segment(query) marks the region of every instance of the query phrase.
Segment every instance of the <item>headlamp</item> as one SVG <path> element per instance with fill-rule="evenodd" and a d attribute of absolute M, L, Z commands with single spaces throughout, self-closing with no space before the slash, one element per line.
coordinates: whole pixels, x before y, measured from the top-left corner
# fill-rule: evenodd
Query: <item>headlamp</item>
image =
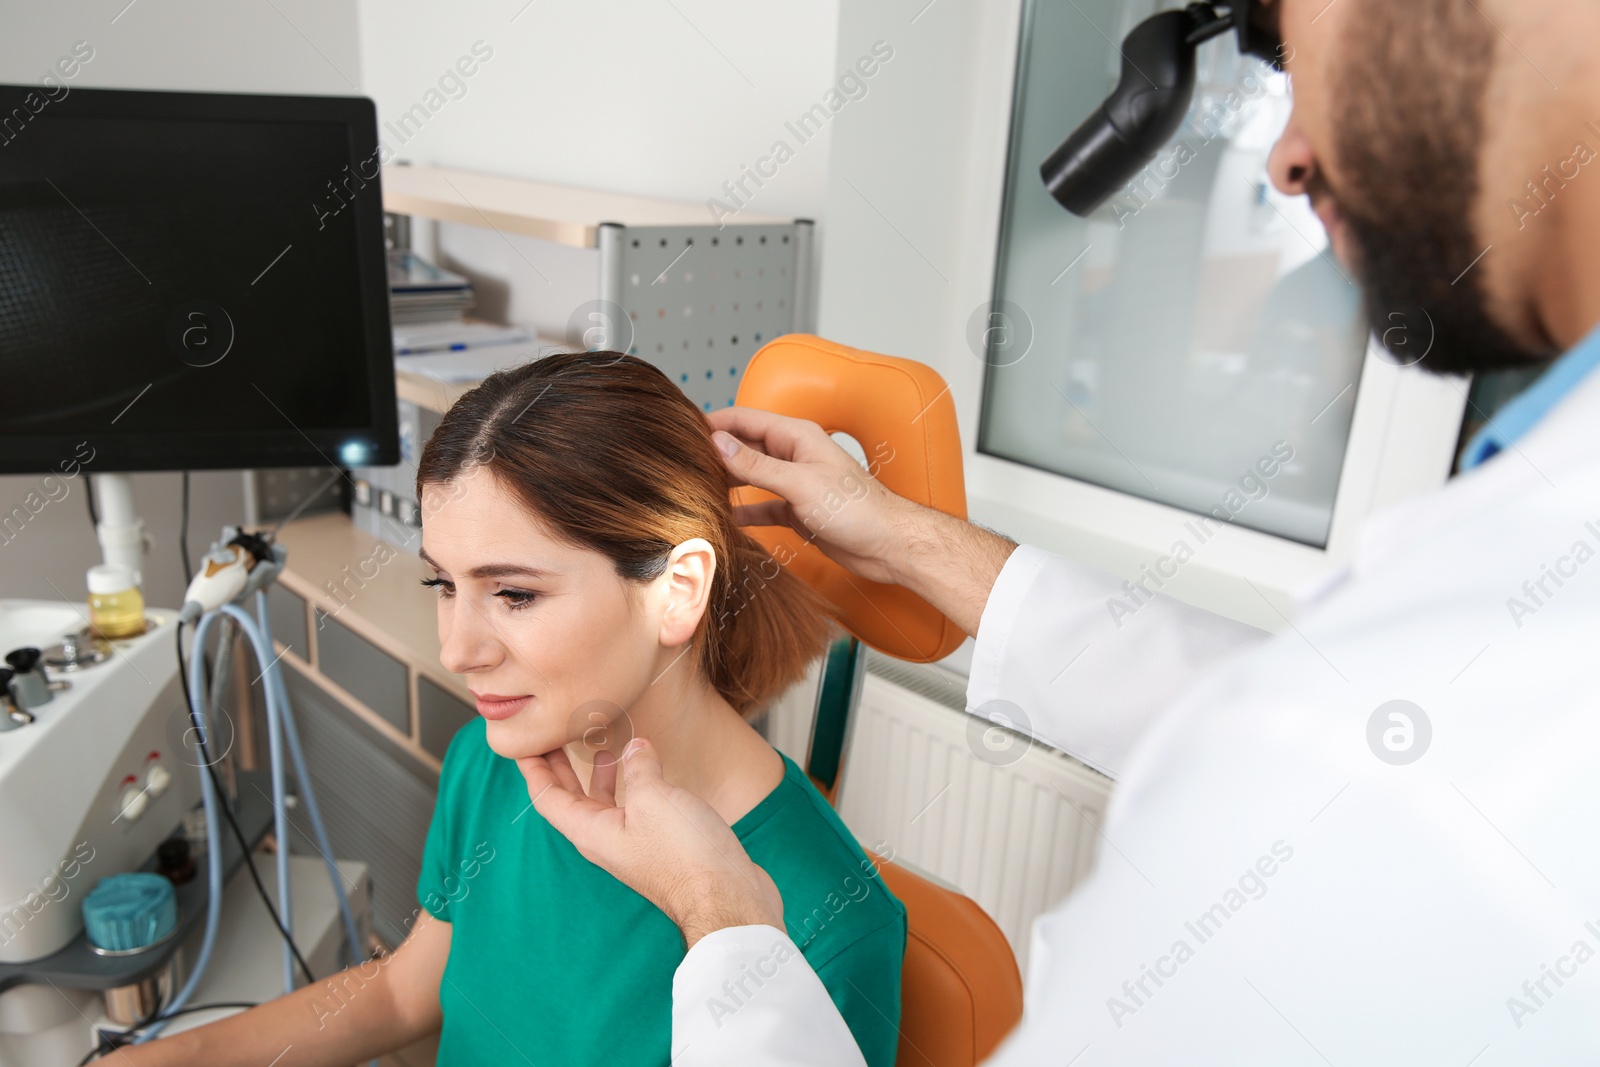
<path fill-rule="evenodd" d="M 1183 9 L 1163 11 L 1142 22 L 1129 33 L 1121 46 L 1122 68 L 1118 84 L 1106 101 L 1053 152 L 1041 167 L 1042 180 L 1054 198 L 1075 215 L 1088 216 L 1147 165 L 1178 129 L 1189 107 L 1195 82 L 1195 52 L 1199 45 L 1230 30 L 1235 31 L 1241 53 L 1254 56 L 1281 70 L 1284 52 L 1277 26 L 1277 6 L 1272 0 L 1232 0 L 1228 2 L 1195 2 Z"/>

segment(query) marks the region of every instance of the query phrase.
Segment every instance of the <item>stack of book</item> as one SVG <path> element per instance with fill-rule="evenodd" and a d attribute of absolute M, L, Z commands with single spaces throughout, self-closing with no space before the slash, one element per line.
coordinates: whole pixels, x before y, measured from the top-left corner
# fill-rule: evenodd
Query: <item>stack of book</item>
<path fill-rule="evenodd" d="M 388 259 L 388 274 L 391 293 L 391 319 L 394 325 L 459 321 L 474 304 L 472 283 L 465 276 L 442 269 L 422 259 L 410 250 L 392 250 Z"/>
<path fill-rule="evenodd" d="M 525 328 L 466 320 L 465 315 L 475 306 L 472 282 L 463 275 L 437 267 L 407 249 L 389 251 L 388 272 L 391 295 L 391 320 L 395 355 L 406 355 L 427 352 L 456 351 L 484 346 L 526 342 L 531 336 Z"/>

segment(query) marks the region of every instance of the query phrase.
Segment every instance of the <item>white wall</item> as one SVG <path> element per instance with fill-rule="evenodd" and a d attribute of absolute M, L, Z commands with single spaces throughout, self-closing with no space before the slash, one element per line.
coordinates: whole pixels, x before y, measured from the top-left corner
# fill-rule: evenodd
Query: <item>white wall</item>
<path fill-rule="evenodd" d="M 355 0 L 133 0 L 4 0 L 0 5 L 0 79 L 13 83 L 34 82 L 77 41 L 88 41 L 95 56 L 69 84 L 90 87 L 350 95 L 360 93 L 361 78 Z"/>
<path fill-rule="evenodd" d="M 998 218 L 998 182 L 1004 174 L 1005 129 L 984 129 L 995 100 L 1010 101 L 1009 71 L 987 83 L 979 40 L 1016 31 L 1004 17 L 997 28 L 995 10 L 1010 6 L 946 0 L 852 0 L 841 9 L 837 63 L 851 62 L 881 40 L 894 49 L 894 57 L 875 78 L 871 95 L 835 119 L 826 214 L 832 231 L 822 253 L 819 332 L 842 343 L 926 362 L 958 388 L 970 384 L 964 372 L 981 366 L 964 348 L 962 327 L 972 309 L 987 298 L 986 277 L 971 285 L 969 256 L 985 242 L 992 246 Z M 963 438 L 976 434 L 976 425 L 962 423 Z"/>
<path fill-rule="evenodd" d="M 0 3 L 0 82 L 35 83 L 80 40 L 92 46 L 93 56 L 69 82 L 69 86 L 323 94 L 357 93 L 361 75 L 355 0 L 155 0 L 74 2 L 6 0 Z M 39 476 L 0 476 L 0 511 L 9 512 L 29 499 L 49 501 L 13 539 L 0 544 L 0 596 L 76 600 L 85 596 L 84 571 L 101 560 L 86 511 L 83 478 L 45 485 Z M 183 588 L 178 552 L 179 474 L 135 475 L 135 494 L 152 544 L 145 572 L 147 602 L 176 607 Z M 241 521 L 243 500 L 238 474 L 218 471 L 196 474 L 192 497 L 190 553 L 197 559 L 226 522 Z"/>
<path fill-rule="evenodd" d="M 801 0 L 779 4 L 754 4 L 728 0 L 531 0 L 359 0 L 363 87 L 377 103 L 381 121 L 391 121 L 422 98 L 477 40 L 494 52 L 458 92 L 399 153 L 401 159 L 702 203 L 781 137 L 783 121 L 815 103 L 832 79 L 838 0 Z M 802 216 L 820 215 L 825 198 L 827 143 L 822 137 L 809 143 L 750 203 L 754 212 Z"/>

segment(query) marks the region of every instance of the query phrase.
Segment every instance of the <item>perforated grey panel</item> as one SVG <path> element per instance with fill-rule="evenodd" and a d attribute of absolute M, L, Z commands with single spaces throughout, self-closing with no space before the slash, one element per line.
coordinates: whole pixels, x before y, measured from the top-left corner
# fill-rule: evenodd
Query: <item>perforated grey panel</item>
<path fill-rule="evenodd" d="M 706 411 L 732 404 L 748 358 L 764 343 L 793 330 L 797 241 L 793 223 L 767 226 L 627 227 L 623 234 L 620 302 L 634 330 L 630 352 L 655 364 L 681 385 L 686 394 Z"/>

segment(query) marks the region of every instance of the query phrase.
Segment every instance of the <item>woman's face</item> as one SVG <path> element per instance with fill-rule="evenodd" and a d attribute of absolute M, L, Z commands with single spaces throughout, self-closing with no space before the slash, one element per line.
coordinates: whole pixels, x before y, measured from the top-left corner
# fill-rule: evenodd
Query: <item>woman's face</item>
<path fill-rule="evenodd" d="M 672 569 L 661 581 L 642 586 L 619 577 L 605 555 L 558 540 L 485 468 L 477 467 L 449 483 L 424 487 L 424 560 L 437 571 L 441 662 L 448 670 L 464 675 L 487 722 L 487 743 L 498 755 L 515 758 L 544 753 L 581 738 L 591 747 L 610 747 L 608 732 L 628 730 L 622 709 L 633 708 L 660 672 L 657 665 L 679 635 L 672 595 Z"/>

